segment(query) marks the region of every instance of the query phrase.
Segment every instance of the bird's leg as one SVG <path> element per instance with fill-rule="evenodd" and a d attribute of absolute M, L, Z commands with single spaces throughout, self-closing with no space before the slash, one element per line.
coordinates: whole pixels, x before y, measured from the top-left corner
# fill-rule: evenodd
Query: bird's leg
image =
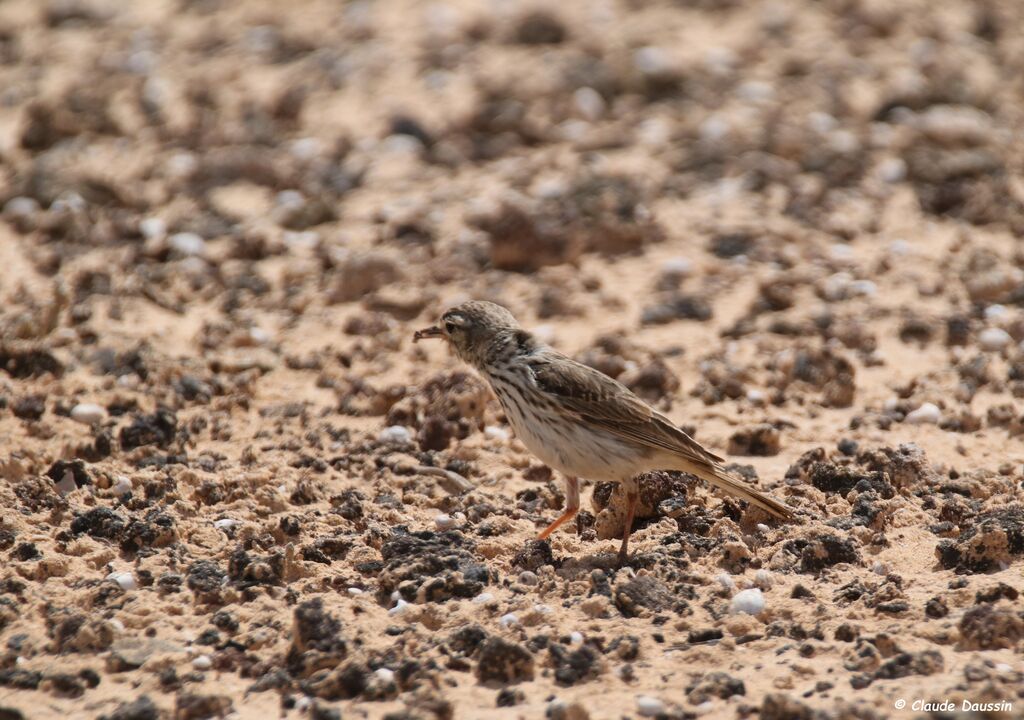
<path fill-rule="evenodd" d="M 567 495 L 565 512 L 553 522 L 544 530 L 538 535 L 538 540 L 543 540 L 547 538 L 560 526 L 574 517 L 578 511 L 580 506 L 579 482 L 576 477 L 565 476 L 566 495 Z"/>
<path fill-rule="evenodd" d="M 627 504 L 626 509 L 625 526 L 623 532 L 622 541 L 618 556 L 618 563 L 620 567 L 626 564 L 628 555 L 628 542 L 632 529 L 636 508 L 638 503 L 639 493 L 637 488 L 634 486 L 625 490 Z"/>

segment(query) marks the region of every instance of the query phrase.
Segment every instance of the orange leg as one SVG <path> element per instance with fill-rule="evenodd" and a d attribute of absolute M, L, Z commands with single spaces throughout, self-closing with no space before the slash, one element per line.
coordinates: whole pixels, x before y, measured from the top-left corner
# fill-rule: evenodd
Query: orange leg
<path fill-rule="evenodd" d="M 578 511 L 580 506 L 579 484 L 577 478 L 573 477 L 565 477 L 566 495 L 567 495 L 566 508 L 562 515 L 560 516 L 538 535 L 538 540 L 542 540 L 546 539 L 560 526 L 574 517 Z"/>
<path fill-rule="evenodd" d="M 628 491 L 627 489 L 626 495 L 627 503 L 625 523 L 622 540 L 618 556 L 618 562 L 619 566 L 626 564 L 628 553 L 628 541 L 632 530 L 639 494 L 636 490 Z"/>

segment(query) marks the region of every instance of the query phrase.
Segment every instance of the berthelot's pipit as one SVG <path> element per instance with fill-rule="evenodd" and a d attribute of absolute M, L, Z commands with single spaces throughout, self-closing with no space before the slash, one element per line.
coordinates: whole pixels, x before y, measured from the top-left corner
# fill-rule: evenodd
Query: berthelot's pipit
<path fill-rule="evenodd" d="M 470 301 L 445 311 L 437 325 L 416 332 L 413 339 L 444 338 L 462 360 L 471 365 L 489 381 L 519 439 L 541 460 L 564 475 L 567 494 L 566 510 L 538 536 L 542 540 L 575 515 L 580 507 L 579 478 L 622 483 L 627 501 L 625 529 L 619 553 L 619 562 L 624 564 L 639 493 L 637 476 L 652 470 L 675 470 L 689 473 L 782 519 L 793 517 L 790 508 L 723 471 L 721 458 L 711 453 L 617 381 L 546 346 L 521 327 L 507 309 L 489 302 Z"/>

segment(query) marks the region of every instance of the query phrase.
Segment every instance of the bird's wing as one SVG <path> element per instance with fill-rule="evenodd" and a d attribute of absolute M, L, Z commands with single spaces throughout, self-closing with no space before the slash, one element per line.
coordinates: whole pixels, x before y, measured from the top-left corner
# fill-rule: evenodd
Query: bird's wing
<path fill-rule="evenodd" d="M 531 354 L 527 361 L 539 389 L 556 397 L 562 407 L 583 421 L 592 423 L 616 435 L 649 447 L 676 453 L 699 466 L 708 465 L 712 467 L 724 460 L 705 449 L 663 415 L 655 411 L 622 384 L 590 367 L 549 351 Z"/>

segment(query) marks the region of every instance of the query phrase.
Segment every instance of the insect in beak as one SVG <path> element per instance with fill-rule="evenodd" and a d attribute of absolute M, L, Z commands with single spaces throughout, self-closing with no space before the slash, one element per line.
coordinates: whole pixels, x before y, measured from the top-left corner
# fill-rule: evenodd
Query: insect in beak
<path fill-rule="evenodd" d="M 443 331 L 438 326 L 432 326 L 430 327 L 415 331 L 413 338 L 414 343 L 421 339 L 443 337 L 444 335 Z"/>

